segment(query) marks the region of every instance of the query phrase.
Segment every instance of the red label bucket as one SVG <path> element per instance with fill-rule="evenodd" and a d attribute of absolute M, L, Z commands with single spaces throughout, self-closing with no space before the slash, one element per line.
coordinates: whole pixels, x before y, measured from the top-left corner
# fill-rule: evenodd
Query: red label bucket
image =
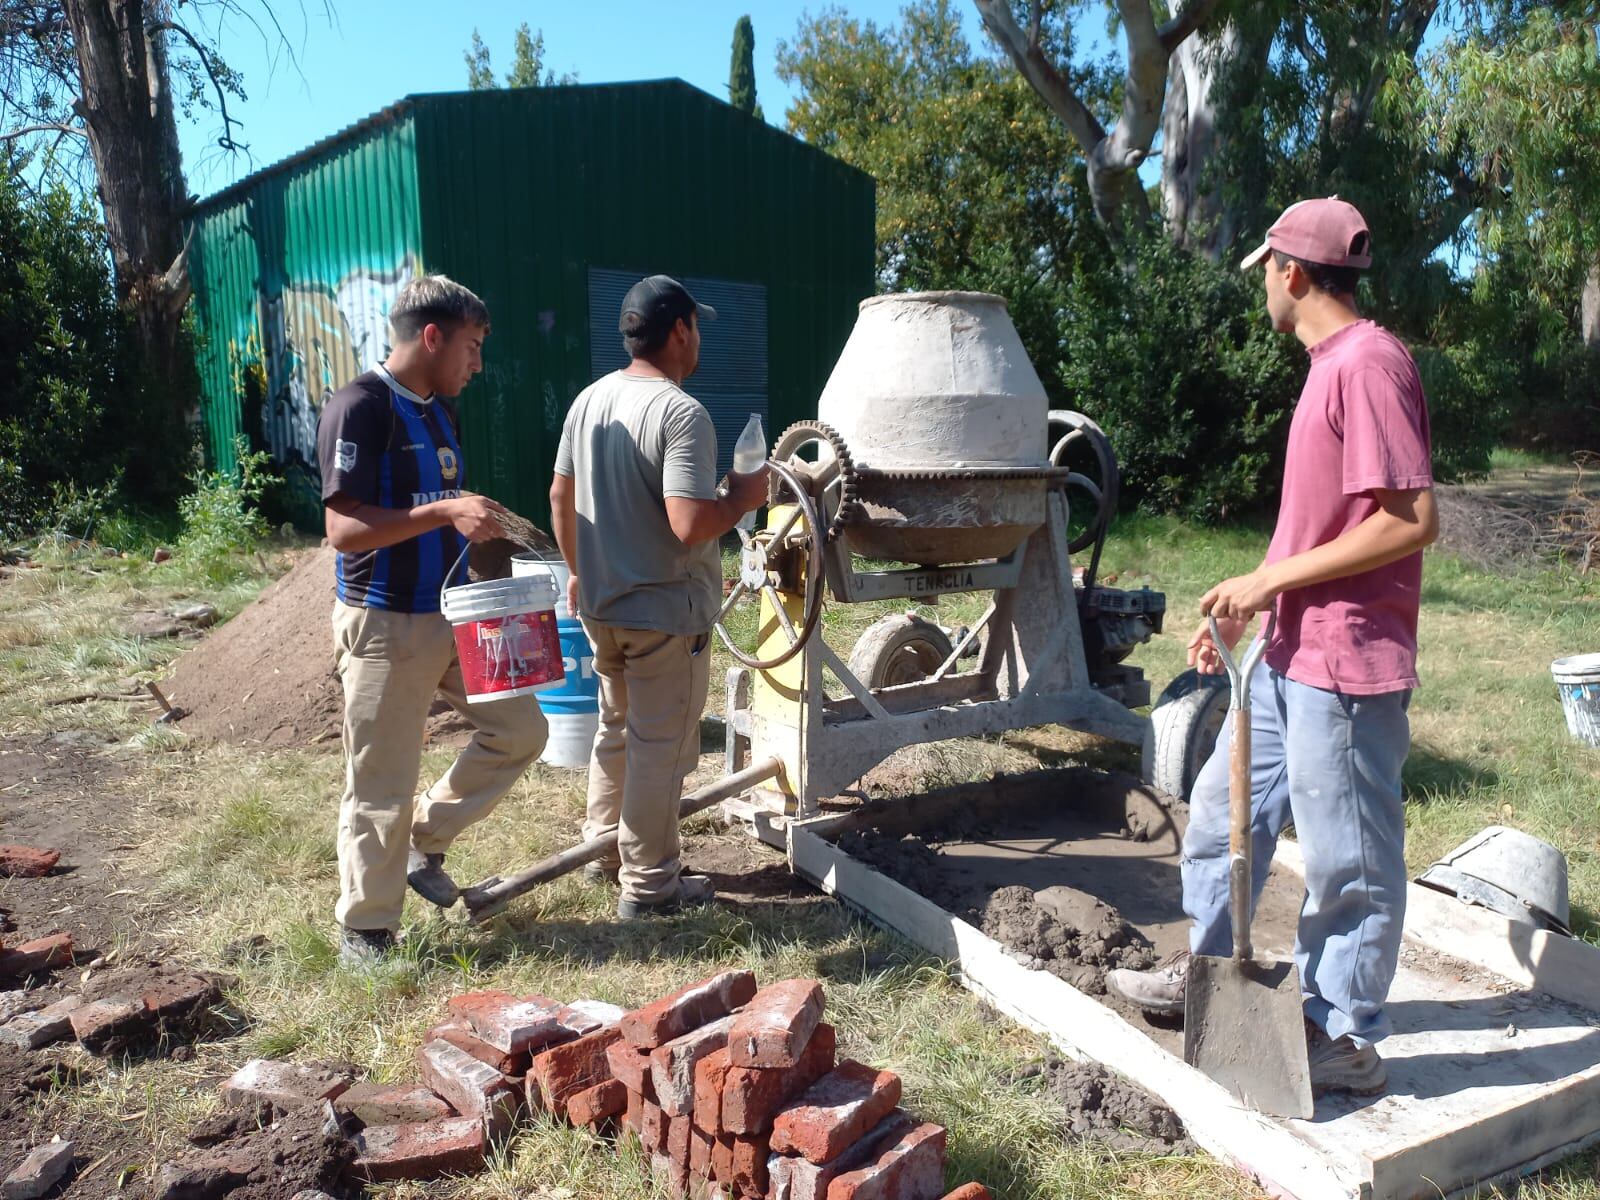
<path fill-rule="evenodd" d="M 529 694 L 560 686 L 565 678 L 555 612 L 556 590 L 553 578 L 547 574 L 481 582 L 443 589 L 440 611 L 452 624 L 468 702 L 476 703 Z"/>

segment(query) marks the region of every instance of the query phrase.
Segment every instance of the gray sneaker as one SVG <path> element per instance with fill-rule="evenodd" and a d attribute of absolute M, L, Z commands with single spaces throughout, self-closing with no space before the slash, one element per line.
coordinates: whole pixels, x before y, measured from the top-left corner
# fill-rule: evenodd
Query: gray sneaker
<path fill-rule="evenodd" d="M 1155 967 L 1142 971 L 1119 968 L 1106 973 L 1106 986 L 1113 993 L 1144 1011 L 1165 1016 L 1182 1016 L 1185 1008 L 1185 992 L 1191 952 L 1185 949 L 1174 952 Z"/>
<path fill-rule="evenodd" d="M 460 895 L 460 889 L 443 867 L 445 857 L 443 853 L 424 853 L 412 846 L 409 852 L 407 882 L 412 889 L 429 902 L 443 908 L 449 908 L 456 903 Z"/>
<path fill-rule="evenodd" d="M 596 861 L 585 864 L 582 870 L 582 877 L 585 883 L 597 886 L 608 884 L 614 886 L 618 884 L 619 867 L 615 865 L 608 866 L 600 862 Z"/>
<path fill-rule="evenodd" d="M 1311 1084 L 1314 1097 L 1338 1091 L 1358 1095 L 1374 1095 L 1383 1092 L 1387 1083 L 1386 1065 L 1371 1044 L 1359 1045 L 1348 1035 L 1333 1040 L 1318 1026 L 1307 1018 L 1308 1050 Z"/>
<path fill-rule="evenodd" d="M 362 930 L 340 925 L 339 963 L 345 967 L 364 968 L 378 965 L 398 945 L 395 936 L 389 929 Z"/>
<path fill-rule="evenodd" d="M 652 915 L 670 915 L 691 907 L 708 905 L 715 899 L 715 890 L 708 877 L 699 875 L 680 875 L 678 890 L 665 900 L 654 902 L 634 900 L 625 896 L 619 899 L 617 913 L 619 918 L 629 920 Z"/>

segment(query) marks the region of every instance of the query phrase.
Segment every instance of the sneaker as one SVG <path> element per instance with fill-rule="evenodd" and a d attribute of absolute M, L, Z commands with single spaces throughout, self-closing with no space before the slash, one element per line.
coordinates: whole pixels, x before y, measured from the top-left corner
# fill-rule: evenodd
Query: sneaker
<path fill-rule="evenodd" d="M 349 928 L 341 925 L 340 932 L 339 963 L 348 967 L 369 967 L 377 965 L 397 946 L 397 940 L 394 934 L 386 928 L 367 930 Z"/>
<path fill-rule="evenodd" d="M 1184 948 L 1171 954 L 1154 968 L 1142 971 L 1119 968 L 1106 973 L 1106 986 L 1113 993 L 1144 1011 L 1167 1016 L 1182 1016 L 1184 1012 L 1186 984 L 1191 952 Z"/>
<path fill-rule="evenodd" d="M 1313 1095 L 1318 1097 L 1335 1091 L 1359 1095 L 1373 1095 L 1383 1092 L 1387 1082 L 1386 1066 L 1373 1045 L 1359 1045 L 1348 1035 L 1331 1040 L 1323 1030 L 1308 1019 L 1307 1023 L 1310 1076 Z"/>
<path fill-rule="evenodd" d="M 618 883 L 619 873 L 619 867 L 615 865 L 608 866 L 596 860 L 585 865 L 582 870 L 582 877 L 586 883 L 597 886 L 609 884 L 614 886 Z"/>
<path fill-rule="evenodd" d="M 424 853 L 412 846 L 408 856 L 407 882 L 411 889 L 430 902 L 442 908 L 448 908 L 456 903 L 460 895 L 460 889 L 443 867 L 445 857 L 443 853 Z"/>
<path fill-rule="evenodd" d="M 619 918 L 629 920 L 652 915 L 667 915 L 679 912 L 687 908 L 710 904 L 715 899 L 715 890 L 708 877 L 697 875 L 681 875 L 676 893 L 664 900 L 655 902 L 634 901 L 625 896 L 619 899 L 617 913 Z"/>

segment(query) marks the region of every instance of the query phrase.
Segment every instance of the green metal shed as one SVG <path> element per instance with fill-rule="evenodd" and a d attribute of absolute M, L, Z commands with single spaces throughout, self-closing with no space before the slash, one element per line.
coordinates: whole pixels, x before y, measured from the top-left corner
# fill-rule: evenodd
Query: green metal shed
<path fill-rule="evenodd" d="M 676 275 L 722 315 L 703 329 L 702 367 L 686 386 L 713 412 L 724 469 L 748 412 L 763 412 L 770 435 L 808 415 L 852 326 L 857 302 L 873 291 L 875 185 L 870 177 L 678 80 L 415 95 L 199 203 L 191 246 L 208 454 L 219 467 L 232 468 L 236 436 L 269 450 L 291 481 L 290 511 L 305 526 L 321 526 L 314 430 L 323 399 L 386 353 L 388 308 L 403 280 L 425 271 L 446 273 L 481 294 L 493 315 L 483 374 L 463 393 L 460 409 L 470 485 L 542 523 L 560 424 L 573 397 L 594 378 L 627 362 L 615 327 L 621 296 L 634 279 L 657 271 Z"/>

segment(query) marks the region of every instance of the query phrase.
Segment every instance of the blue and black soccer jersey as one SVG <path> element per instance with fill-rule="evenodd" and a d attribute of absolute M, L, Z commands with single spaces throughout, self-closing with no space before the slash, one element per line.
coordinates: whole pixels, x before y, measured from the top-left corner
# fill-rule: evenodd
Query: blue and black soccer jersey
<path fill-rule="evenodd" d="M 319 418 L 318 447 L 324 503 L 339 493 L 365 504 L 402 509 L 461 495 L 464 471 L 454 411 L 441 399 L 424 399 L 407 390 L 381 369 L 361 374 L 326 401 Z M 348 605 L 414 613 L 437 612 L 443 579 L 466 545 L 466 539 L 450 525 L 383 549 L 337 555 L 336 577 L 338 598 Z M 464 563 L 455 583 L 467 581 Z"/>

